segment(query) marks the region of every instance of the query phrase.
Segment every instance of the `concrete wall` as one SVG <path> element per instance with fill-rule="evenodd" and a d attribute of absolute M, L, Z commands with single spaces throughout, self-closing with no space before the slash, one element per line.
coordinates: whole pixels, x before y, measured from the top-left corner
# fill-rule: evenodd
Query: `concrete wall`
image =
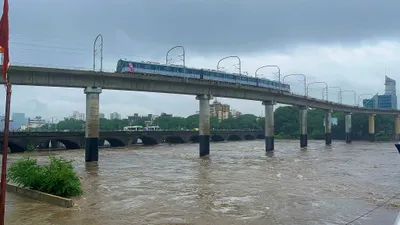
<path fill-rule="evenodd" d="M 73 207 L 74 203 L 71 199 L 61 197 L 53 195 L 38 191 L 34 190 L 31 190 L 24 188 L 11 184 L 6 184 L 6 187 L 7 191 L 19 194 L 29 198 L 49 203 L 55 205 L 68 208 Z"/>

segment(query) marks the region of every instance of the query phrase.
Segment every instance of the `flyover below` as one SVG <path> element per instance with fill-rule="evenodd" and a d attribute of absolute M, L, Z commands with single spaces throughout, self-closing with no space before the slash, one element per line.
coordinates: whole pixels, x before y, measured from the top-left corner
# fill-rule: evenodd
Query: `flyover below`
<path fill-rule="evenodd" d="M 101 131 L 99 137 L 99 145 L 103 145 L 106 140 L 110 145 L 112 147 L 119 147 L 128 146 L 133 144 L 137 144 L 139 139 L 145 145 L 152 145 L 164 143 L 195 143 L 199 141 L 199 135 L 197 131 L 128 131 Z M 82 149 L 85 145 L 85 133 L 83 132 L 10 132 L 9 141 L 9 149 L 13 152 L 23 152 L 30 148 L 50 148 L 50 142 L 53 148 L 56 143 L 57 147 L 61 143 L 67 149 Z M 215 142 L 222 141 L 231 141 L 246 140 L 263 139 L 264 135 L 262 130 L 240 130 L 236 131 L 211 131 L 210 139 Z M 4 139 L 4 133 L 0 132 L 0 142 L 2 143 Z"/>

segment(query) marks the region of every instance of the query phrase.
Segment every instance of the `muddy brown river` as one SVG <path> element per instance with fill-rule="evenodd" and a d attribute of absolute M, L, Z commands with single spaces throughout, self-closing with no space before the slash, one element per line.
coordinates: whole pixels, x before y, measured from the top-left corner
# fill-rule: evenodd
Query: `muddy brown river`
<path fill-rule="evenodd" d="M 345 224 L 377 206 L 400 192 L 400 156 L 392 143 L 355 142 L 351 144 L 335 141 L 327 148 L 322 141 L 310 141 L 307 150 L 300 150 L 298 141 L 276 141 L 276 152 L 272 155 L 266 155 L 264 149 L 264 141 L 252 141 L 217 143 L 212 143 L 210 159 L 199 159 L 197 144 L 165 145 L 149 147 L 135 147 L 115 149 L 100 149 L 99 169 L 86 169 L 84 163 L 84 151 L 80 150 L 28 153 L 40 161 L 47 161 L 47 154 L 56 154 L 75 161 L 76 168 L 83 182 L 85 194 L 76 200 L 74 208 L 66 209 L 16 195 L 8 191 L 6 202 L 6 225 L 32 224 L 37 225 L 81 225 L 170 224 L 214 224 L 219 225 L 244 224 L 277 225 L 283 224 L 306 225 L 323 225 Z M 400 199 L 396 198 L 385 205 L 352 224 L 373 225 L 392 225 L 400 209 Z M 9 163 L 17 159 L 22 155 L 9 155 Z"/>

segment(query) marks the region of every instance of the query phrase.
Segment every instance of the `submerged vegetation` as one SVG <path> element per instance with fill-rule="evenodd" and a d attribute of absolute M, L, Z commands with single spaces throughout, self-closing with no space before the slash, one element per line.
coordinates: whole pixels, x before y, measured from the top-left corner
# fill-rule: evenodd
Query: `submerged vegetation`
<path fill-rule="evenodd" d="M 68 197 L 81 195 L 83 193 L 82 189 L 82 185 L 76 172 L 71 162 L 61 158 L 57 158 L 49 155 L 50 161 L 47 165 L 38 165 L 37 160 L 27 157 L 20 159 L 11 165 L 8 171 L 7 180 L 26 188 L 43 192 L 63 197 Z"/>

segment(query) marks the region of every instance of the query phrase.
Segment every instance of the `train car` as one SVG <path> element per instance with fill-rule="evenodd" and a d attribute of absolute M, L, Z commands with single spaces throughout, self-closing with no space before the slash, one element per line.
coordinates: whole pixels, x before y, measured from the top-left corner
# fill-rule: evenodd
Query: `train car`
<path fill-rule="evenodd" d="M 231 83 L 262 87 L 272 89 L 278 90 L 284 92 L 290 92 L 290 85 L 275 81 L 270 80 L 265 78 L 259 78 L 243 75 L 221 71 L 205 69 L 190 68 L 177 65 L 164 65 L 159 63 L 153 62 L 137 62 L 133 61 L 119 60 L 117 64 L 116 72 L 125 73 L 137 73 L 153 75 L 158 75 L 175 77 L 190 78 L 209 80 Z"/>
<path fill-rule="evenodd" d="M 125 73 L 135 73 L 160 75 L 176 77 L 195 78 L 200 78 L 200 72 L 197 71 L 197 69 L 190 68 L 186 68 L 182 66 L 172 65 L 163 65 L 158 63 L 152 62 L 137 62 L 131 61 L 119 60 L 117 64 L 117 68 L 116 72 Z"/>

